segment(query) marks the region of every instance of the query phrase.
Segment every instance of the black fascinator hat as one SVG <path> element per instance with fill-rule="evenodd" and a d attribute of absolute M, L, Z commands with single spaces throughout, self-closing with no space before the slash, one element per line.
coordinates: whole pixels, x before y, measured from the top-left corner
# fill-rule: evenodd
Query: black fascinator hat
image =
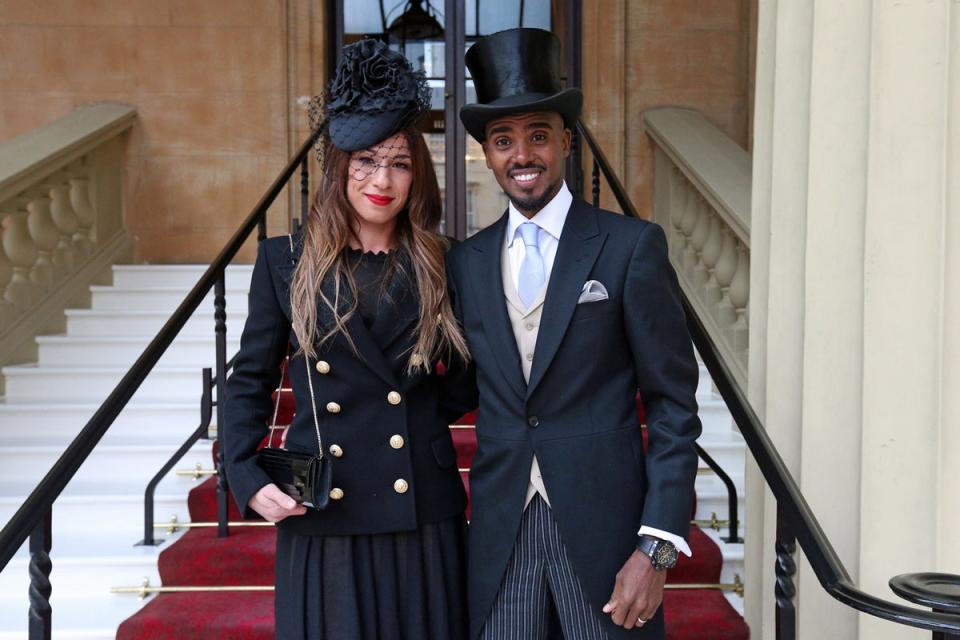
<path fill-rule="evenodd" d="M 468 132 L 481 144 L 485 139 L 485 126 L 491 120 L 508 114 L 536 112 L 556 112 L 561 115 L 567 128 L 574 128 L 582 110 L 583 96 L 579 88 L 562 89 L 560 69 L 560 42 L 556 35 L 546 30 L 530 28 L 517 28 L 498 32 L 480 39 L 466 53 L 465 60 L 473 78 L 477 94 L 477 103 L 462 106 L 460 118 Z"/>
<path fill-rule="evenodd" d="M 325 136 L 334 147 L 349 152 L 371 147 L 408 125 L 430 107 L 430 91 L 423 72 L 414 70 L 409 62 L 401 53 L 391 50 L 381 40 L 365 39 L 345 47 L 333 78 L 328 85 L 324 95 L 313 99 L 310 105 L 311 124 L 319 139 Z M 324 141 L 318 140 L 318 154 Z"/>

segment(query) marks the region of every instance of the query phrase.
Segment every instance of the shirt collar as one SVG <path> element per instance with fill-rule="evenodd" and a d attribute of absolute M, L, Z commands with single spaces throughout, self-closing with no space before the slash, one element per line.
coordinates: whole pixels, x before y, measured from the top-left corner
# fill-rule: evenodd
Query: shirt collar
<path fill-rule="evenodd" d="M 533 218 L 528 219 L 559 241 L 560 236 L 573 199 L 572 195 L 564 180 L 558 192 Z M 506 238 L 507 246 L 511 246 L 517 235 L 517 230 L 521 224 L 529 220 L 518 211 L 511 200 L 508 207 L 509 214 Z"/>

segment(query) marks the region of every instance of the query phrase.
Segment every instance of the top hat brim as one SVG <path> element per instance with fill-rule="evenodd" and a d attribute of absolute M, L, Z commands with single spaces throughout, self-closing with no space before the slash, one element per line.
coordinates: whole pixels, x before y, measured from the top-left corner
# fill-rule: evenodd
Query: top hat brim
<path fill-rule="evenodd" d="M 486 139 L 485 129 L 488 122 L 502 116 L 518 113 L 545 112 L 556 112 L 561 115 L 567 128 L 574 128 L 582 110 L 583 96 L 579 88 L 569 88 L 554 94 L 547 95 L 539 94 L 528 94 L 509 96 L 485 104 L 476 103 L 465 105 L 460 109 L 460 118 L 466 129 L 481 144 Z"/>

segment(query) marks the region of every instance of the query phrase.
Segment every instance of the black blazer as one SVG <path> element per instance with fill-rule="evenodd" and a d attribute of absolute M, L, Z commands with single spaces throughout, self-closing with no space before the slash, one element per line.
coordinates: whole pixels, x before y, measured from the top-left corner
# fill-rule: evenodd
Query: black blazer
<path fill-rule="evenodd" d="M 641 524 L 687 537 L 698 461 L 694 443 L 701 430 L 695 397 L 698 369 L 679 300 L 676 277 L 668 262 L 664 232 L 657 225 L 606 212 L 575 198 L 565 223 L 547 290 L 529 383 L 525 383 L 502 288 L 501 261 L 507 215 L 448 253 L 448 267 L 455 305 L 477 368 L 480 402 L 477 425 L 478 447 L 470 475 L 471 501 L 469 596 L 472 636 L 477 637 L 495 598 L 514 545 L 522 515 L 532 459 L 536 453 L 553 512 L 576 573 L 592 606 L 599 612 L 613 590 L 616 573 L 635 549 Z M 662 627 L 662 613 L 643 630 L 628 632 L 600 613 L 610 638 L 655 636 Z M 603 283 L 610 297 L 605 301 L 577 304 L 583 285 L 590 279 Z M 638 388 L 644 399 L 649 428 L 649 451 L 644 454 L 634 399 Z"/>
<path fill-rule="evenodd" d="M 412 347 L 419 304 L 415 289 L 406 278 L 397 275 L 387 289 L 395 303 L 368 328 L 357 313 L 348 323 L 348 330 L 359 352 L 359 358 L 341 334 L 326 343 L 317 356 L 330 367 L 327 373 L 318 372 L 316 359 L 309 362 L 325 453 L 333 463 L 333 484 L 345 494 L 321 512 L 309 510 L 306 515 L 286 518 L 277 525 L 297 533 L 344 535 L 414 530 L 421 524 L 443 520 L 462 512 L 466 503 L 448 423 L 472 407 L 471 386 L 457 383 L 466 368 L 452 369 L 444 376 L 429 374 L 407 375 L 404 370 Z M 273 407 L 271 396 L 280 379 L 280 365 L 291 342 L 294 354 L 300 346 L 291 328 L 289 286 L 301 247 L 301 238 L 295 234 L 293 255 L 288 236 L 264 240 L 260 245 L 251 280 L 248 316 L 233 370 L 227 381 L 226 422 L 222 433 L 227 476 L 238 506 L 249 517 L 248 501 L 270 479 L 256 464 L 256 448 L 266 434 Z M 290 359 L 289 374 L 297 411 L 285 440 L 289 450 L 316 452 L 317 445 L 304 357 L 298 354 Z M 333 315 L 320 309 L 318 323 L 322 332 L 331 325 Z M 403 437 L 403 446 L 397 450 L 389 443 L 394 434 Z M 334 278 L 328 277 L 321 287 L 332 296 Z M 393 486 L 401 478 L 410 488 L 399 494 Z M 390 392 L 400 393 L 399 405 L 387 401 Z M 342 449 L 342 457 L 333 457 L 329 452 L 334 444 Z M 341 410 L 334 414 L 327 409 L 328 403 L 336 403 Z M 467 393 L 467 400 L 457 400 L 458 389 Z"/>

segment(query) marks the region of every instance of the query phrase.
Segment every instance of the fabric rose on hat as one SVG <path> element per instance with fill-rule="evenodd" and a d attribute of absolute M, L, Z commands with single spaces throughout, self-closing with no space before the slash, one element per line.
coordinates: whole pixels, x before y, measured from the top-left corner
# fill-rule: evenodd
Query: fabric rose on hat
<path fill-rule="evenodd" d="M 328 88 L 327 110 L 331 115 L 350 110 L 370 112 L 400 109 L 408 106 L 415 110 L 424 110 L 429 104 L 429 92 L 422 72 L 414 72 L 409 62 L 401 53 L 391 50 L 382 41 L 366 39 L 344 48 L 342 58 L 335 75 Z"/>

